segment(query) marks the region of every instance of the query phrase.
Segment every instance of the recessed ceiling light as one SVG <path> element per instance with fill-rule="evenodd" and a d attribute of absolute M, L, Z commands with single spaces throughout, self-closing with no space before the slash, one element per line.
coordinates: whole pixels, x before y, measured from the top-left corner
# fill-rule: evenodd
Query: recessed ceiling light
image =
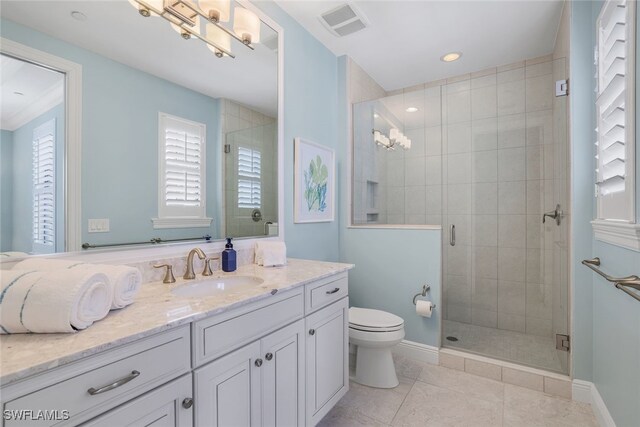
<path fill-rule="evenodd" d="M 458 60 L 462 55 L 462 53 L 458 52 L 453 52 L 443 55 L 440 59 L 444 62 L 452 62 Z"/>
<path fill-rule="evenodd" d="M 409 113 L 413 113 L 418 111 L 418 108 L 416 107 L 407 107 L 405 111 Z"/>
<path fill-rule="evenodd" d="M 24 93 L 17 91 L 12 92 L 16 95 L 20 96 L 24 96 Z"/>
<path fill-rule="evenodd" d="M 379 118 L 379 114 L 375 113 L 373 115 L 374 118 Z"/>
<path fill-rule="evenodd" d="M 76 20 L 79 21 L 86 21 L 87 17 L 85 14 L 79 11 L 72 11 L 71 13 L 71 17 Z"/>

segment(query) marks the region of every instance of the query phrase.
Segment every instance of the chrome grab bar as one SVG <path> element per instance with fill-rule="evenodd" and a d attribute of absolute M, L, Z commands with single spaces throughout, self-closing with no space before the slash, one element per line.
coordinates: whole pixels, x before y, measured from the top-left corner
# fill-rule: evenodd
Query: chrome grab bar
<path fill-rule="evenodd" d="M 623 291 L 637 300 L 640 301 L 640 295 L 626 288 L 631 288 L 640 291 L 640 278 L 636 275 L 632 275 L 624 277 L 619 277 L 619 278 L 611 276 L 603 272 L 599 269 L 597 267 L 601 265 L 601 260 L 597 257 L 589 260 L 583 260 L 582 264 L 590 268 L 599 275 L 615 285 L 616 288 Z"/>
<path fill-rule="evenodd" d="M 449 242 L 451 246 L 455 246 L 456 242 L 455 230 L 455 226 L 453 223 L 450 227 L 450 242 Z"/>

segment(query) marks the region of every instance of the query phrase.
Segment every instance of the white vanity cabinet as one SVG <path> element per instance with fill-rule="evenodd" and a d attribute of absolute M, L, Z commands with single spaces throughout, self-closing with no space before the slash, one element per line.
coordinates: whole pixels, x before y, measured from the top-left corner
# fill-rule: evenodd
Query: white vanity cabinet
<path fill-rule="evenodd" d="M 245 346 L 194 371 L 194 385 L 196 404 L 195 425 L 205 427 L 244 426 L 287 426 L 304 425 L 304 320 L 300 320 L 266 336 L 259 341 Z"/>
<path fill-rule="evenodd" d="M 349 390 L 348 353 L 348 281 L 346 272 L 308 284 L 305 288 L 306 372 L 306 425 L 316 425 Z"/>
<path fill-rule="evenodd" d="M 189 328 L 185 325 L 97 354 L 9 385 L 2 388 L 3 426 L 28 426 L 77 425 L 103 414 L 119 405 L 132 402 L 139 396 L 190 372 L 190 343 Z M 41 411 L 56 411 L 47 416 L 36 412 Z M 191 391 L 182 398 L 193 396 Z"/>
<path fill-rule="evenodd" d="M 192 396 L 192 383 L 191 374 L 187 374 L 123 405 L 82 425 L 84 427 L 112 427 L 116 426 L 123 427 L 143 426 L 156 427 L 191 427 L 193 423 L 193 399 L 185 396 Z"/>
<path fill-rule="evenodd" d="M 346 271 L 313 282 L 283 290 L 275 290 L 259 299 L 199 320 L 130 342 L 2 387 L 2 410 L 9 411 L 57 409 L 67 410 L 71 418 L 39 421 L 34 425 L 84 425 L 94 427 L 127 426 L 215 427 L 238 426 L 311 426 L 316 424 L 348 390 L 348 287 Z M 2 426 L 33 425 L 29 420 L 3 419 Z"/>

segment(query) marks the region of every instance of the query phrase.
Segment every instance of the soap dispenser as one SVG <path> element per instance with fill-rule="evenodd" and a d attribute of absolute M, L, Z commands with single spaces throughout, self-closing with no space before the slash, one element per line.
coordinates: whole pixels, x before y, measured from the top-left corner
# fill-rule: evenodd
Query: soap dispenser
<path fill-rule="evenodd" d="M 236 256 L 236 252 L 233 248 L 233 244 L 231 242 L 232 238 L 226 238 L 227 242 L 225 246 L 225 250 L 222 253 L 222 270 L 225 272 L 231 272 L 235 271 L 237 267 Z"/>

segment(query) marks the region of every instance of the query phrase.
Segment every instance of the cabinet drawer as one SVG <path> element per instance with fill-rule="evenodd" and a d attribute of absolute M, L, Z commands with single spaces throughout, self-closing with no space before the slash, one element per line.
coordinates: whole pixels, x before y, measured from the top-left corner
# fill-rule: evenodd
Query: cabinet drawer
<path fill-rule="evenodd" d="M 93 356 L 88 360 L 63 367 L 64 373 L 61 381 L 10 401 L 4 405 L 4 411 L 31 411 L 35 414 L 38 410 L 59 411 L 54 420 L 40 420 L 36 422 L 31 419 L 5 421 L 5 426 L 32 425 L 75 425 L 133 398 L 188 371 L 190 367 L 190 344 L 188 327 L 182 327 L 100 355 Z M 37 377 L 32 380 L 37 383 Z"/>
<path fill-rule="evenodd" d="M 304 313 L 304 302 L 301 288 L 281 294 L 277 294 L 264 301 L 236 310 L 224 315 L 217 316 L 194 323 L 194 366 L 199 366 L 211 360 L 215 359 L 263 336 L 302 317 Z"/>
<path fill-rule="evenodd" d="M 331 304 L 339 300 L 348 295 L 348 279 L 346 273 L 323 279 L 305 286 L 305 309 L 307 315 L 323 307 Z"/>

